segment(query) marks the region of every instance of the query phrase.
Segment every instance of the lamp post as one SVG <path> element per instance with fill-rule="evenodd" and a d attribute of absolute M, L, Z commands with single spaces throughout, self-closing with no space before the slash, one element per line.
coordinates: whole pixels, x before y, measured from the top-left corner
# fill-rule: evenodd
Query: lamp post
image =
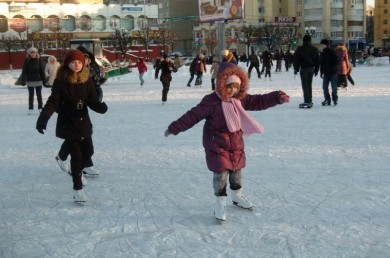
<path fill-rule="evenodd" d="M 305 27 L 305 33 L 311 36 L 314 35 L 315 31 L 316 31 L 316 27 L 315 26 L 311 26 L 309 27 Z"/>

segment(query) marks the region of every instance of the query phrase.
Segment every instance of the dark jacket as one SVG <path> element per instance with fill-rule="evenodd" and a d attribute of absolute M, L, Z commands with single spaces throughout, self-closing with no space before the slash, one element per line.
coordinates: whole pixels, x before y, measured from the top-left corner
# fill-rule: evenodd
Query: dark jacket
<path fill-rule="evenodd" d="M 328 47 L 325 47 L 320 54 L 320 72 L 321 76 L 324 75 L 329 76 L 337 73 L 338 59 L 338 58 L 335 51 L 332 49 Z"/>
<path fill-rule="evenodd" d="M 259 59 L 256 53 L 252 52 L 248 59 L 247 60 L 247 67 L 250 62 L 251 65 L 258 66 L 259 66 L 260 62 L 259 63 Z"/>
<path fill-rule="evenodd" d="M 63 139 L 74 140 L 82 140 L 92 136 L 92 124 L 88 112 L 88 107 L 99 113 L 105 113 L 107 110 L 107 106 L 104 102 L 102 103 L 98 100 L 94 83 L 91 79 L 89 74 L 89 70 L 85 67 L 78 75 L 67 72 L 69 69 L 62 66 L 57 73 L 57 76 L 54 82 L 51 94 L 42 110 L 37 122 L 37 127 L 46 129 L 47 122 L 56 110 L 58 113 L 56 128 L 56 136 Z"/>
<path fill-rule="evenodd" d="M 171 73 L 177 71 L 177 69 L 174 65 L 170 60 L 168 62 L 165 58 L 156 68 L 155 73 L 155 78 L 158 78 L 159 71 L 161 70 L 160 81 L 163 83 L 169 83 L 172 79 Z"/>
<path fill-rule="evenodd" d="M 23 65 L 21 79 L 22 77 L 22 85 L 26 85 L 29 86 L 29 83 L 26 82 L 36 82 L 32 84 L 35 86 L 42 86 L 46 79 L 45 73 L 44 72 L 44 68 L 42 64 L 39 60 L 39 56 L 38 54 L 36 58 L 31 58 L 28 54 Z"/>
<path fill-rule="evenodd" d="M 205 96 L 198 105 L 194 107 L 178 119 L 169 125 L 168 130 L 170 133 L 176 135 L 189 129 L 205 118 L 205 123 L 203 129 L 203 145 L 205 150 L 207 165 L 210 171 L 217 172 L 221 172 L 229 170 L 236 170 L 245 167 L 245 157 L 243 135 L 242 129 L 236 132 L 229 132 L 224 116 L 221 103 L 226 91 L 226 82 L 229 76 L 233 74 L 239 76 L 242 82 L 239 93 L 235 97 L 241 100 L 242 106 L 245 110 L 264 110 L 275 105 L 280 104 L 279 99 L 279 91 L 277 91 L 262 95 L 253 95 L 247 94 L 248 86 L 248 78 L 244 71 L 237 66 L 233 65 L 225 68 L 218 76 L 217 82 L 216 91 Z"/>
<path fill-rule="evenodd" d="M 317 74 L 319 70 L 319 52 L 317 48 L 313 46 L 312 46 L 310 42 L 304 42 L 303 45 L 298 47 L 294 54 L 293 61 L 294 70 L 298 72 L 302 68 L 306 68 L 310 67 L 314 68 L 314 73 Z"/>

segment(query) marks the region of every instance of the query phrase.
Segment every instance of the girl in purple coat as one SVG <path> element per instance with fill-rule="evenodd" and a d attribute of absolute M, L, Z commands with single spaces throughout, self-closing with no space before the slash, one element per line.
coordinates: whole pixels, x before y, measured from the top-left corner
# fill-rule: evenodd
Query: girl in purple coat
<path fill-rule="evenodd" d="M 226 220 L 226 204 L 227 194 L 226 190 L 228 176 L 232 197 L 233 204 L 245 209 L 251 209 L 253 205 L 243 194 L 241 182 L 241 170 L 245 165 L 245 156 L 243 135 L 248 137 L 253 133 L 261 133 L 263 130 L 262 126 L 249 116 L 246 110 L 263 110 L 289 101 L 289 97 L 283 91 L 276 91 L 261 95 L 262 94 L 252 95 L 248 94 L 248 78 L 244 70 L 232 64 L 219 72 L 215 92 L 209 94 L 204 97 L 199 104 L 188 111 L 177 120 L 171 123 L 165 133 L 166 137 L 171 134 L 176 135 L 189 129 L 205 118 L 203 133 L 203 145 L 205 150 L 207 166 L 214 173 L 213 180 L 214 193 L 216 197 L 216 203 L 214 213 L 216 218 L 223 221 Z"/>

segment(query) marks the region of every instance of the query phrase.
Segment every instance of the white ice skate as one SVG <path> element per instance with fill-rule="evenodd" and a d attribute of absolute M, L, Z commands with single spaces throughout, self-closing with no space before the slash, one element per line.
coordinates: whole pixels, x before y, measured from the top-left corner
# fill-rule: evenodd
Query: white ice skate
<path fill-rule="evenodd" d="M 234 204 L 242 208 L 247 209 L 252 209 L 253 205 L 245 196 L 242 189 L 237 189 L 239 190 L 232 190 L 232 198 L 233 204 Z"/>
<path fill-rule="evenodd" d="M 227 197 L 225 196 L 216 196 L 215 210 L 214 211 L 215 218 L 221 221 L 225 221 L 226 219 L 226 201 Z"/>
<path fill-rule="evenodd" d="M 64 171 L 69 173 L 70 169 L 69 171 L 69 167 L 65 159 L 63 162 L 63 159 L 62 161 L 58 155 L 55 158 L 60 168 Z"/>
<path fill-rule="evenodd" d="M 88 176 L 96 176 L 100 175 L 100 173 L 96 168 L 92 166 L 93 167 L 87 167 L 82 170 L 83 175 Z"/>
<path fill-rule="evenodd" d="M 81 204 L 86 202 L 86 199 L 83 191 L 82 189 L 80 190 L 73 190 L 73 197 L 75 202 L 77 203 L 81 203 Z"/>

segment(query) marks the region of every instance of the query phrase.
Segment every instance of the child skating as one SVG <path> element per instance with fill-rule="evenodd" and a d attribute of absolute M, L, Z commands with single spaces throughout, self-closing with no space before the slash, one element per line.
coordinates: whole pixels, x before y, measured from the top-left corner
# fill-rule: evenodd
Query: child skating
<path fill-rule="evenodd" d="M 248 78 L 244 70 L 234 65 L 230 65 L 224 69 L 218 74 L 217 83 L 215 91 L 203 97 L 200 103 L 188 111 L 177 120 L 170 124 L 164 134 L 167 138 L 170 134 L 176 135 L 189 129 L 205 118 L 203 133 L 203 145 L 205 150 L 208 169 L 213 172 L 213 182 L 214 194 L 216 198 L 214 213 L 215 218 L 222 221 L 226 221 L 227 182 L 229 178 L 231 193 L 231 197 L 234 204 L 245 209 L 251 209 L 253 205 L 245 196 L 242 189 L 241 178 L 241 171 L 245 166 L 245 156 L 243 135 L 248 137 L 253 133 L 262 133 L 263 127 L 252 118 L 245 110 L 263 110 L 289 101 L 289 97 L 283 91 L 276 91 L 261 95 L 262 94 L 252 95 L 248 94 Z"/>
<path fill-rule="evenodd" d="M 90 77 L 89 71 L 85 66 L 85 61 L 84 54 L 78 50 L 69 50 L 65 56 L 63 65 L 59 69 L 55 80 L 53 86 L 51 94 L 42 110 L 36 124 L 36 128 L 42 135 L 46 129 L 48 121 L 54 112 L 58 112 L 56 131 L 56 137 L 64 139 L 66 144 L 70 151 L 71 161 L 71 169 L 73 181 L 73 197 L 76 202 L 85 204 L 86 200 L 83 190 L 82 175 L 83 164 L 90 159 L 94 152 L 92 137 L 92 125 L 88 111 L 88 107 L 99 113 L 105 113 L 107 110 L 107 105 L 99 101 L 96 91 L 94 82 Z"/>

